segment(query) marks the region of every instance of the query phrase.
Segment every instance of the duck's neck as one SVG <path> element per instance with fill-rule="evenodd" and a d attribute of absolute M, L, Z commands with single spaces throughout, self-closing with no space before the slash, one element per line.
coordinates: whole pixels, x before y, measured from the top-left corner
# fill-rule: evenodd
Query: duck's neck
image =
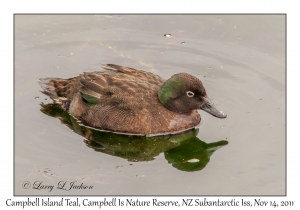
<path fill-rule="evenodd" d="M 168 109 L 172 111 L 177 112 L 174 106 L 174 99 L 176 98 L 177 94 L 177 93 L 180 89 L 180 87 L 182 84 L 182 83 L 179 78 L 177 78 L 173 76 L 169 79 L 165 81 L 165 82 L 161 87 L 158 92 L 158 97 L 161 103 Z"/>
<path fill-rule="evenodd" d="M 172 78 L 172 76 L 170 79 L 166 80 L 159 90 L 158 93 L 158 97 L 161 103 L 164 104 L 165 104 L 175 96 L 175 91 L 181 84 L 180 80 L 176 78 Z"/>

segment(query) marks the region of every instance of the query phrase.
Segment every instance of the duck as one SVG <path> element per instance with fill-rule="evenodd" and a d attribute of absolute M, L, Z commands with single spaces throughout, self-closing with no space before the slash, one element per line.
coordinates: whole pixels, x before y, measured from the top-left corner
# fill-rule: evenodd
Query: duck
<path fill-rule="evenodd" d="M 103 64 L 102 70 L 93 72 L 85 72 L 76 77 L 67 79 L 57 78 L 43 78 L 39 79 L 39 84 L 43 90 L 41 92 L 48 96 L 64 110 L 87 126 L 96 129 L 118 133 L 133 135 L 160 135 L 180 133 L 194 128 L 200 123 L 201 119 L 198 109 L 201 109 L 218 118 L 227 118 L 226 114 L 215 107 L 214 103 L 210 100 L 202 83 L 197 77 L 187 73 L 178 73 L 172 76 L 167 80 L 153 73 L 113 64 Z"/>

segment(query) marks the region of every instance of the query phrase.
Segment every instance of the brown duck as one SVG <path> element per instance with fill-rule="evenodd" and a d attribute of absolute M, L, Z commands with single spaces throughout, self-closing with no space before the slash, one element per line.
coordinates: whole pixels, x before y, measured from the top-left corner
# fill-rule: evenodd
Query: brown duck
<path fill-rule="evenodd" d="M 86 73 L 70 79 L 46 78 L 40 79 L 39 83 L 43 89 L 43 93 L 49 96 L 65 110 L 88 126 L 102 130 L 130 134 L 153 135 L 176 133 L 191 129 L 200 123 L 201 118 L 196 109 L 202 109 L 219 118 L 225 118 L 227 115 L 217 109 L 208 97 L 202 83 L 198 78 L 186 73 L 181 73 L 173 75 L 170 79 L 166 80 L 152 73 L 112 64 L 106 64 L 103 71 Z"/>

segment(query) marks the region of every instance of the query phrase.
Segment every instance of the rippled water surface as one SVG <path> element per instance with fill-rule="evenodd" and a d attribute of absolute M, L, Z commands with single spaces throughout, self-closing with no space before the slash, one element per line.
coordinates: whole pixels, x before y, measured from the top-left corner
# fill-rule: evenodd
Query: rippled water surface
<path fill-rule="evenodd" d="M 15 195 L 285 195 L 285 34 L 285 15 L 43 15 L 16 15 L 15 20 L 15 183 Z M 52 103 L 51 99 L 39 92 L 38 78 L 49 77 L 68 78 L 76 76 L 83 72 L 101 70 L 102 63 L 111 63 L 149 71 L 166 78 L 180 72 L 185 72 L 195 75 L 202 80 L 208 94 L 215 104 L 229 116 L 225 119 L 216 118 L 200 110 L 202 120 L 198 129 L 178 136 L 168 136 L 153 138 L 139 138 L 99 132 L 82 126 L 56 106 L 48 105 Z M 56 189 L 64 183 L 66 189 L 72 181 L 77 185 L 93 186 L 92 189 L 70 190 Z M 48 186 L 55 186 L 52 190 Z"/>

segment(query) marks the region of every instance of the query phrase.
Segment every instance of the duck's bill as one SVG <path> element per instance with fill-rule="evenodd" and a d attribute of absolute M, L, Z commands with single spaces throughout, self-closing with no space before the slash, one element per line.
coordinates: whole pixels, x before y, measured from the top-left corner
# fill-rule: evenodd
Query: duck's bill
<path fill-rule="evenodd" d="M 203 110 L 207 112 L 216 117 L 222 118 L 226 118 L 227 117 L 227 113 L 226 115 L 223 111 L 217 109 L 213 103 L 209 98 L 205 97 L 204 99 L 204 103 L 201 108 Z"/>

